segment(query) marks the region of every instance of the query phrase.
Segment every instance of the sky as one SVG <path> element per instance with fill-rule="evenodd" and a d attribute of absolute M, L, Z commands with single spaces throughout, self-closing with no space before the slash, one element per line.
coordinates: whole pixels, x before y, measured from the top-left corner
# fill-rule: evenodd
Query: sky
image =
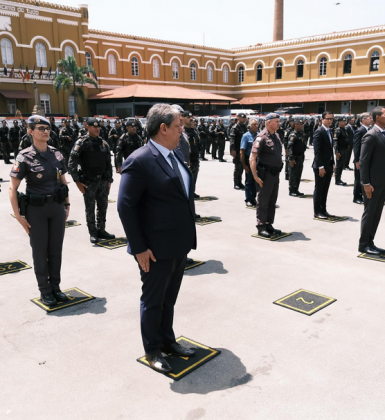
<path fill-rule="evenodd" d="M 108 0 L 83 0 L 89 7 L 89 28 L 126 34 L 220 48 L 230 48 L 243 47 L 260 43 L 271 42 L 273 34 L 274 0 L 260 0 L 237 2 L 230 0 L 194 0 L 190 2 L 177 0 L 140 0 L 136 1 Z M 284 0 L 284 39 L 290 39 L 367 27 L 385 25 L 385 9 L 383 0 L 296 0 Z M 65 0 L 49 0 L 53 3 L 58 3 L 77 7 L 83 1 Z"/>

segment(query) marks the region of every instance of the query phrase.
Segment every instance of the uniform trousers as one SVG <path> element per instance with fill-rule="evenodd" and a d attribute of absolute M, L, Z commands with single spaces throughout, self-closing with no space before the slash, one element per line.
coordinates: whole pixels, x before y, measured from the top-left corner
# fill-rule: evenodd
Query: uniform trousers
<path fill-rule="evenodd" d="M 212 158 L 216 158 L 217 156 L 218 144 L 216 139 L 213 139 L 212 142 Z"/>
<path fill-rule="evenodd" d="M 339 159 L 337 161 L 336 159 L 335 176 L 335 181 L 336 183 L 341 181 L 342 172 L 345 167 L 346 158 L 347 154 L 347 150 L 339 150 L 340 155 L 341 155 Z"/>
<path fill-rule="evenodd" d="M 256 208 L 257 222 L 257 226 L 260 226 L 268 224 L 273 224 L 275 217 L 275 207 L 278 195 L 279 185 L 279 175 L 273 175 L 269 172 L 266 171 L 262 189 L 258 183 L 256 187 L 257 195 L 257 204 Z"/>
<path fill-rule="evenodd" d="M 206 147 L 206 137 L 201 137 L 200 142 L 201 142 L 201 146 L 202 148 L 199 153 L 201 159 L 203 159 L 205 155 Z"/>
<path fill-rule="evenodd" d="M 15 160 L 18 154 L 19 142 L 11 142 L 11 148 L 13 152 L 14 156 L 14 158 Z"/>
<path fill-rule="evenodd" d="M 195 187 L 197 183 L 197 179 L 199 171 L 200 163 L 199 159 L 197 160 L 190 161 L 190 169 L 192 173 L 194 179 L 195 185 Z"/>
<path fill-rule="evenodd" d="M 352 153 L 353 149 L 353 141 L 349 141 L 349 148 L 346 152 L 345 160 L 344 164 L 344 168 L 348 167 L 350 163 Z"/>
<path fill-rule="evenodd" d="M 362 200 L 363 198 L 363 189 L 361 184 L 360 175 L 360 170 L 356 168 L 356 164 L 354 162 L 354 179 L 353 198 L 355 200 Z"/>
<path fill-rule="evenodd" d="M 361 235 L 359 241 L 359 247 L 373 246 L 374 239 L 381 217 L 384 206 L 385 198 L 385 186 L 373 186 L 374 190 L 370 199 L 367 198 L 365 193 L 363 194 L 364 202 L 364 210 L 361 221 Z"/>
<path fill-rule="evenodd" d="M 238 186 L 242 184 L 242 178 L 243 168 L 240 156 L 240 155 L 239 151 L 234 159 L 233 157 L 234 168 L 234 172 L 233 176 L 234 182 L 234 186 Z"/>
<path fill-rule="evenodd" d="M 295 162 L 294 166 L 293 167 L 289 166 L 289 190 L 290 192 L 294 192 L 298 191 L 302 174 L 303 170 L 303 167 L 304 157 L 299 156 L 294 158 Z"/>
<path fill-rule="evenodd" d="M 224 139 L 219 139 L 218 142 L 218 157 L 219 159 L 223 159 L 224 155 L 226 140 Z"/>
<path fill-rule="evenodd" d="M 206 140 L 206 153 L 210 153 L 210 147 L 212 143 L 212 141 L 211 137 L 208 137 Z"/>
<path fill-rule="evenodd" d="M 160 350 L 163 344 L 166 346 L 175 343 L 175 335 L 173 329 L 174 308 L 180 288 L 186 263 L 187 256 L 177 258 L 164 260 L 150 261 L 150 271 L 146 273 L 139 266 L 142 283 L 142 294 L 140 300 L 141 333 L 144 349 L 147 354 L 153 354 Z"/>
<path fill-rule="evenodd" d="M 315 185 L 313 197 L 314 214 L 318 214 L 323 213 L 327 211 L 326 206 L 328 192 L 331 180 L 333 173 L 333 165 L 332 161 L 324 168 L 326 172 L 324 176 L 322 177 L 319 176 L 319 169 L 313 169 L 315 176 Z"/>
<path fill-rule="evenodd" d="M 107 180 L 98 179 L 93 181 L 86 181 L 87 188 L 85 190 L 84 198 L 86 214 L 86 218 L 88 229 L 90 234 L 95 234 L 99 230 L 104 230 L 106 222 L 106 216 L 108 205 L 109 184 Z M 97 207 L 96 222 L 95 220 L 95 201 L 96 203 Z"/>
<path fill-rule="evenodd" d="M 62 250 L 65 228 L 65 211 L 63 203 L 59 204 L 54 202 L 52 203 L 46 203 L 42 206 L 35 206 L 28 204 L 26 208 L 26 219 L 31 226 L 29 233 L 34 265 L 34 269 L 40 292 L 44 294 L 57 290 L 61 290 L 59 286 L 61 278 L 60 274 L 62 257 Z"/>
<path fill-rule="evenodd" d="M 9 144 L 8 141 L 1 143 L 2 147 L 3 158 L 5 163 L 7 163 L 9 162 L 11 149 Z"/>

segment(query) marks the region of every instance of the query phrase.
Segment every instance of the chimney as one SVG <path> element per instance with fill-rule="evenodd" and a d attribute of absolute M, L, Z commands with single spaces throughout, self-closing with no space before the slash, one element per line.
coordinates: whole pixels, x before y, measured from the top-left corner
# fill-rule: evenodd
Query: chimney
<path fill-rule="evenodd" d="M 284 0 L 275 0 L 274 22 L 273 42 L 283 40 L 283 26 L 284 4 Z"/>

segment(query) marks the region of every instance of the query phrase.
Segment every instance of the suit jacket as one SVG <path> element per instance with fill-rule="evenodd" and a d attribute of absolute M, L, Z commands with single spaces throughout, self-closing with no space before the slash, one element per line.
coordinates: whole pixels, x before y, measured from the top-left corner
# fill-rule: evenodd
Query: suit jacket
<path fill-rule="evenodd" d="M 362 139 L 360 159 L 360 175 L 362 184 L 370 184 L 374 186 L 385 186 L 385 135 L 375 126 L 365 134 Z"/>
<path fill-rule="evenodd" d="M 321 167 L 327 168 L 331 161 L 334 166 L 334 158 L 332 144 L 328 135 L 328 134 L 322 125 L 314 133 L 313 138 L 314 158 L 312 166 L 314 169 L 318 169 Z M 333 139 L 331 132 L 330 134 Z"/>
<path fill-rule="evenodd" d="M 364 125 L 363 125 L 355 131 L 354 136 L 353 153 L 354 151 L 354 163 L 359 162 L 360 158 L 361 146 L 361 142 L 363 137 L 367 132 L 368 131 Z"/>
<path fill-rule="evenodd" d="M 346 130 L 348 134 L 349 142 L 349 146 L 350 144 L 352 148 L 353 146 L 354 132 L 354 128 L 353 130 L 352 126 L 348 125 L 346 126 Z"/>
<path fill-rule="evenodd" d="M 189 198 L 185 195 L 178 176 L 155 146 L 149 141 L 145 146 L 133 152 L 125 161 L 122 166 L 121 180 L 118 199 L 118 212 L 125 231 L 128 242 L 127 251 L 133 255 L 143 252 L 150 248 L 156 259 L 172 259 L 187 255 L 190 250 L 196 248 L 196 239 L 194 193 L 194 181 L 191 173 L 187 166 L 183 163 L 185 159 L 179 150 L 175 149 L 174 153 L 183 164 L 190 176 Z"/>

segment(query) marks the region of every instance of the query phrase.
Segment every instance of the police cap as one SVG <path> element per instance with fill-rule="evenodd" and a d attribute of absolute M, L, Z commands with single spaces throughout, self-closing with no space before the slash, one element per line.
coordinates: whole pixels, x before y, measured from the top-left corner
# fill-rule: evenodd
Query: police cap
<path fill-rule="evenodd" d="M 90 126 L 96 127 L 100 127 L 99 122 L 95 117 L 91 117 L 87 119 L 87 125 Z"/>
<path fill-rule="evenodd" d="M 14 120 L 13 123 L 18 123 L 18 120 Z"/>
<path fill-rule="evenodd" d="M 295 118 L 294 120 L 294 124 L 304 124 L 304 120 L 301 118 Z"/>
<path fill-rule="evenodd" d="M 246 114 L 242 113 L 238 113 L 238 117 L 242 118 L 246 118 Z"/>
<path fill-rule="evenodd" d="M 136 127 L 136 125 L 135 121 L 127 121 L 126 124 L 127 129 L 129 127 Z"/>
<path fill-rule="evenodd" d="M 184 111 L 183 113 L 183 117 L 193 117 L 193 114 L 189 111 Z"/>
<path fill-rule="evenodd" d="M 39 115 L 33 115 L 28 118 L 28 124 L 38 124 L 50 126 L 51 125 L 49 120 L 44 117 L 43 117 Z"/>
<path fill-rule="evenodd" d="M 346 121 L 346 118 L 341 116 L 339 117 L 338 118 L 338 122 L 343 121 L 347 122 Z"/>
<path fill-rule="evenodd" d="M 265 120 L 267 121 L 272 120 L 278 118 L 280 118 L 280 115 L 276 113 L 270 113 L 266 115 Z"/>

